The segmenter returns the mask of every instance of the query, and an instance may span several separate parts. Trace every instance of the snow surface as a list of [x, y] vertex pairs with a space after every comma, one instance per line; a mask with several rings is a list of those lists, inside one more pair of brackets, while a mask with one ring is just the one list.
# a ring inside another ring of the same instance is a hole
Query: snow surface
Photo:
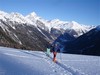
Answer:
[[45, 53], [46, 52], [34, 51], [30, 51], [14, 49], [12, 48], [0, 47], [0, 75], [100, 75], [100, 57], [96, 56], [92, 56], [78, 55], [66, 54], [58, 53], [57, 56], [58, 62], [56, 63], [52, 62], [52, 56], [53, 56], [51, 52], [50, 57], [47, 57]]

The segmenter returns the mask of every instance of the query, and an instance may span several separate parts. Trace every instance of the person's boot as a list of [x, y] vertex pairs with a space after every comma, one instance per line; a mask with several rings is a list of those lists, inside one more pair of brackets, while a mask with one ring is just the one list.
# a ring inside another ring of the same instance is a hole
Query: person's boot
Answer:
[[56, 58], [53, 58], [53, 62], [56, 62], [57, 61]]

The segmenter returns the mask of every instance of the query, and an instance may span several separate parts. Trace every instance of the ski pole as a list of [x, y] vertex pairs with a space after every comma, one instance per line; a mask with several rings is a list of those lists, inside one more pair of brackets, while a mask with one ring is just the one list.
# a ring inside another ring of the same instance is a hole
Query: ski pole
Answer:
[[61, 52], [61, 48], [60, 51], [60, 61], [62, 61]]

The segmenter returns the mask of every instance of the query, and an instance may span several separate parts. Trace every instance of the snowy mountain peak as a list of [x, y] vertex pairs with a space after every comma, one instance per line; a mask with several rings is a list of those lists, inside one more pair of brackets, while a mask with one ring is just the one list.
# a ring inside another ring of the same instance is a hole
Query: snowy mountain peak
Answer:
[[17, 25], [16, 22], [19, 24], [24, 24], [22, 25], [26, 24], [29, 25], [33, 25], [40, 28], [44, 29], [49, 30], [50, 33], [52, 27], [53, 28], [59, 30], [65, 30], [63, 31], [68, 30], [73, 30], [79, 33], [85, 32], [91, 30], [89, 29], [93, 29], [91, 28], [86, 26], [82, 26], [84, 25], [78, 23], [74, 21], [69, 22], [67, 21], [62, 21], [58, 19], [54, 19], [50, 21], [44, 19], [40, 17], [34, 12], [33, 12], [26, 16], [24, 16], [19, 13], [15, 12], [16, 13], [13, 12], [9, 14], [5, 12], [1, 11], [0, 12], [0, 19], [6, 22], [10, 21], [11, 22], [12, 22], [14, 26], [14, 24]]
[[33, 16], [37, 16], [38, 15], [34, 12], [33, 12], [29, 15]]
[[31, 13], [25, 17], [27, 18], [34, 21], [35, 20], [39, 19], [41, 17], [37, 16], [38, 15], [34, 12]]
[[68, 25], [72, 28], [70, 29], [84, 29], [84, 27], [78, 23], [74, 21], [71, 22], [70, 21]]
[[51, 20], [51, 23], [55, 23], [59, 24], [64, 23], [69, 23], [66, 21], [62, 21], [58, 19], [55, 19]]
[[21, 14], [16, 12], [12, 12], [10, 15], [10, 16], [15, 17], [25, 17]]
[[100, 31], [100, 25], [95, 28], [99, 31]]
[[39, 18], [35, 12], [33, 12], [31, 13], [25, 17], [27, 19], [31, 21], [31, 23], [33, 23], [36, 27], [36, 21], [40, 19], [40, 16]]
[[70, 21], [73, 23], [78, 23], [75, 21]]
[[3, 11], [0, 11], [0, 17], [3, 16], [9, 15], [9, 14]]
[[12, 21], [14, 21], [20, 23], [27, 23], [26, 19], [25, 18], [22, 14], [15, 12], [17, 13], [12, 12], [10, 15], [9, 19]]
[[54, 22], [59, 22], [61, 20], [57, 19], [54, 19], [50, 21]]
[[9, 13], [3, 12], [5, 11], [0, 11], [0, 15], [5, 15]]
[[72, 21], [70, 22], [69, 23], [73, 25], [78, 25], [76, 26], [80, 25], [78, 22]]
[[62, 21], [58, 19], [55, 19], [50, 21], [51, 27], [58, 29], [66, 29], [66, 26], [68, 22], [66, 21]]

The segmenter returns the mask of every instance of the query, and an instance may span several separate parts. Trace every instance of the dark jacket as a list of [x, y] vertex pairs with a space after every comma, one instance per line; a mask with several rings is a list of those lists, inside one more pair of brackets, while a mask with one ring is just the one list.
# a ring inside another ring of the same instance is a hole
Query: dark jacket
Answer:
[[50, 46], [52, 47], [50, 48], [53, 53], [55, 51], [54, 46]]
[[51, 51], [54, 52], [59, 52], [60, 49], [58, 45], [56, 45], [58, 46], [54, 45], [52, 46], [51, 47]]

